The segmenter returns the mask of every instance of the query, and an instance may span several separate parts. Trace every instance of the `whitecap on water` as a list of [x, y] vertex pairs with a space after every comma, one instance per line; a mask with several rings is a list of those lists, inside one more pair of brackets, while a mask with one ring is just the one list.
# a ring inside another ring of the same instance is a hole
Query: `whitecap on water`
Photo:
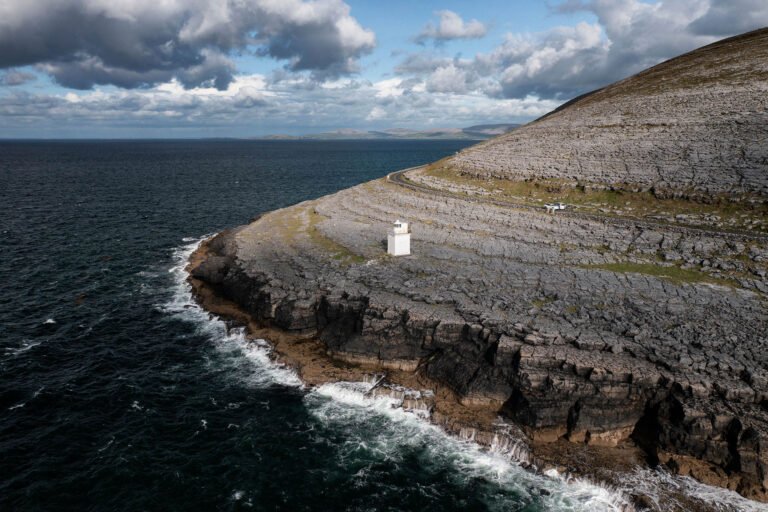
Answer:
[[16, 347], [4, 347], [3, 349], [4, 355], [16, 356], [27, 351], [39, 346], [43, 342], [39, 341], [23, 340], [20, 346]]

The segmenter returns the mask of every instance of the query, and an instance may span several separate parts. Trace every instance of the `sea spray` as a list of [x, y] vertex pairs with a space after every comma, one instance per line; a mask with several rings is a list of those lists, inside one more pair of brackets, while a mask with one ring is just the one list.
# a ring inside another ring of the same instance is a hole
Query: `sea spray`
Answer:
[[[209, 235], [200, 239], [185, 239], [186, 244], [173, 252], [173, 265], [168, 271], [172, 276], [174, 285], [171, 299], [158, 307], [164, 312], [181, 320], [190, 322], [197, 326], [199, 332], [206, 334], [215, 344], [222, 355], [241, 372], [242, 378], [251, 385], [261, 387], [272, 384], [300, 387], [304, 385], [295, 371], [275, 361], [271, 354], [273, 349], [268, 342], [260, 339], [248, 340], [244, 327], [230, 327], [220, 318], [205, 311], [193, 297], [191, 285], [187, 281], [189, 275], [186, 268], [190, 256]], [[247, 365], [240, 364], [245, 360]]]
[[[305, 398], [311, 413], [327, 424], [356, 424], [372, 415], [386, 419], [377, 432], [369, 432], [371, 439], [359, 441], [358, 445], [373, 449], [384, 458], [396, 457], [397, 452], [416, 442], [432, 443], [442, 448], [434, 456], [471, 478], [483, 478], [496, 483], [513, 495], [531, 498], [530, 489], [541, 494], [536, 498], [546, 510], [633, 511], [626, 495], [641, 495], [660, 511], [687, 511], [691, 503], [705, 505], [711, 509], [726, 512], [765, 512], [765, 505], [746, 499], [731, 491], [706, 485], [688, 477], [673, 476], [663, 470], [641, 469], [627, 475], [620, 489], [613, 489], [583, 478], [573, 478], [550, 469], [543, 477], [519, 467], [529, 463], [530, 457], [527, 446], [516, 435], [504, 432], [513, 425], [496, 424], [490, 441], [484, 440], [485, 450], [478, 445], [478, 430], [464, 426], [452, 436], [429, 422], [432, 409], [431, 395], [388, 383], [383, 374], [371, 374], [361, 382], [341, 382], [323, 385], [309, 392]], [[172, 299], [159, 307], [162, 311], [182, 320], [192, 322], [213, 341], [219, 352], [230, 364], [234, 374], [238, 374], [248, 385], [260, 388], [272, 385], [281, 385], [301, 388], [303, 384], [295, 371], [276, 362], [271, 354], [272, 348], [266, 340], [248, 340], [244, 328], [230, 328], [224, 321], [202, 309], [193, 298], [186, 268], [190, 256], [204, 239], [189, 239], [173, 253], [174, 265], [169, 269], [174, 283]], [[318, 397], [323, 397], [330, 402], [317, 402]], [[503, 510], [507, 501], [497, 503]]]
[[685, 512], [706, 506], [707, 510], [715, 510], [719, 512], [768, 512], [768, 505], [747, 499], [735, 492], [719, 487], [710, 486], [687, 476], [673, 475], [662, 469], [644, 468], [638, 468], [624, 477], [622, 488], [628, 491], [645, 496], [648, 501], [660, 511]]
[[[459, 438], [449, 435], [417, 414], [403, 409], [399, 398], [385, 395], [371, 396], [367, 394], [372, 385], [368, 382], [337, 382], [319, 386], [308, 393], [306, 399], [309, 409], [326, 425], [343, 430], [350, 438], [349, 443], [357, 450], [364, 449], [384, 460], [397, 459], [412, 450], [427, 452], [423, 460], [452, 468], [466, 480], [479, 479], [497, 484], [511, 501], [518, 500], [538, 503], [545, 510], [568, 511], [627, 511], [633, 509], [626, 497], [618, 492], [582, 479], [566, 479], [558, 475], [546, 476], [527, 471], [512, 459], [517, 447], [502, 443], [487, 451], [473, 442], [475, 429], [468, 429]], [[489, 508], [501, 510], [510, 505], [503, 500], [496, 502], [489, 498]]]

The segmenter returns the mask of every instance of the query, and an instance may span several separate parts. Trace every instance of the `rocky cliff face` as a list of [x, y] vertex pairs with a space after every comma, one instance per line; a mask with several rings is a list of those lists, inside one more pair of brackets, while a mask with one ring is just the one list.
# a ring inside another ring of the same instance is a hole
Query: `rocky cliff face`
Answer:
[[478, 176], [492, 176], [517, 180], [549, 178], [584, 183], [597, 183], [623, 188], [655, 189], [661, 193], [708, 196], [724, 193], [768, 195], [768, 28], [722, 41], [676, 58], [575, 101], [558, 111], [513, 132], [461, 152], [452, 162], [459, 171]]
[[[210, 244], [207, 258], [194, 267], [191, 274], [238, 304], [260, 322], [287, 331], [313, 335], [332, 358], [419, 373], [451, 389], [468, 406], [494, 412], [522, 426], [535, 444], [554, 441], [609, 446], [630, 444], [644, 448], [650, 462], [767, 501], [768, 497], [768, 238], [621, 219], [560, 215], [495, 205], [484, 198], [398, 185], [388, 180], [379, 180], [265, 215], [250, 224], [218, 236]], [[737, 121], [766, 115], [752, 92], [766, 89], [766, 83], [727, 81], [729, 94], [711, 96], [726, 105], [727, 124], [708, 117], [698, 105], [707, 94], [676, 87], [642, 96], [654, 115], [665, 112], [664, 128], [644, 129], [642, 121], [629, 119], [624, 138], [617, 129], [597, 128], [615, 108], [614, 124], [625, 124], [623, 106], [638, 99], [622, 92], [634, 78], [598, 93], [613, 100], [600, 102], [597, 94], [532, 125], [462, 153], [455, 161], [470, 171], [516, 177], [551, 176], [606, 182], [618, 181], [720, 192], [740, 187], [757, 194], [765, 194], [765, 144], [757, 143], [767, 124]], [[397, 217], [411, 222], [413, 256], [394, 258], [385, 255], [386, 232]], [[736, 49], [746, 40], [766, 42], [765, 30], [727, 43]], [[695, 141], [686, 139], [697, 125], [708, 134]], [[724, 63], [728, 78], [741, 63]], [[700, 51], [720, 55], [717, 45]], [[685, 61], [701, 64], [696, 52]], [[698, 119], [682, 115], [696, 110]]]

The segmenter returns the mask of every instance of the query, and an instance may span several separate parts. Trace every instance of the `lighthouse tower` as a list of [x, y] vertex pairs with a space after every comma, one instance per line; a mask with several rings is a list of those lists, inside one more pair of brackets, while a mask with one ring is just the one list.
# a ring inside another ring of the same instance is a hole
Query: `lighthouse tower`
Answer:
[[408, 255], [410, 254], [410, 232], [407, 224], [398, 220], [394, 222], [392, 230], [388, 233], [388, 241], [387, 250], [388, 254], [395, 256]]

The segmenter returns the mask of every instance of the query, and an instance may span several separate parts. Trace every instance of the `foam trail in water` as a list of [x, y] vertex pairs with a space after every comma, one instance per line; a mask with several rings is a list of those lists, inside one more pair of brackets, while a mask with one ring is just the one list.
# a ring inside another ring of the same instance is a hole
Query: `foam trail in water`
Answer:
[[[413, 413], [396, 406], [400, 401], [390, 397], [365, 395], [373, 384], [364, 382], [338, 382], [319, 386], [305, 396], [309, 410], [323, 423], [345, 432], [347, 449], [341, 451], [341, 464], [345, 462], [344, 457], [353, 457], [358, 450], [365, 450], [379, 459], [398, 461], [410, 447], [427, 451], [424, 461], [454, 468], [456, 474], [467, 480], [477, 478], [495, 483], [508, 492], [528, 500], [537, 500], [546, 510], [565, 511], [613, 512], [632, 509], [627, 500], [621, 493], [581, 480], [566, 481], [558, 476], [548, 477], [528, 472], [502, 454], [483, 450], [477, 444], [460, 440], [447, 434], [439, 428]], [[503, 510], [510, 505], [501, 501], [490, 508]], [[531, 492], [538, 492], [542, 495], [532, 497]]]
[[4, 355], [16, 356], [27, 351], [39, 346], [43, 342], [37, 341], [23, 340], [19, 347], [4, 347]]
[[[346, 450], [341, 450], [341, 457], [350, 456], [349, 450], [367, 449], [383, 459], [398, 459], [408, 446], [424, 446], [430, 451], [429, 458], [452, 466], [461, 478], [481, 478], [495, 483], [519, 496], [529, 496], [531, 488], [543, 491], [540, 500], [547, 510], [567, 511], [612, 512], [627, 510], [627, 503], [621, 494], [581, 481], [567, 483], [528, 472], [514, 463], [505, 455], [482, 450], [478, 445], [452, 437], [416, 414], [397, 407], [399, 400], [384, 396], [370, 397], [366, 395], [374, 383], [368, 382], [340, 382], [323, 385], [308, 393], [305, 398], [311, 412], [324, 423], [345, 431]], [[247, 341], [244, 329], [228, 329], [223, 321], [202, 309], [193, 298], [186, 268], [190, 256], [203, 240], [184, 239], [188, 243], [173, 252], [174, 265], [169, 271], [173, 278], [173, 296], [159, 308], [174, 317], [193, 323], [214, 342], [219, 350], [250, 385], [261, 387], [277, 384], [296, 386], [303, 385], [295, 372], [271, 360], [269, 344], [263, 340]]]
[[225, 322], [216, 316], [205, 311], [193, 298], [191, 286], [187, 281], [189, 274], [186, 269], [190, 256], [208, 236], [201, 239], [184, 238], [185, 245], [176, 249], [173, 254], [173, 265], [168, 271], [173, 278], [172, 295], [167, 302], [158, 306], [160, 310], [174, 317], [195, 324], [199, 332], [209, 337], [226, 360], [249, 385], [261, 387], [277, 384], [288, 386], [302, 386], [302, 382], [294, 371], [276, 362], [270, 357], [272, 347], [264, 340], [248, 340], [244, 328], [228, 328]]

